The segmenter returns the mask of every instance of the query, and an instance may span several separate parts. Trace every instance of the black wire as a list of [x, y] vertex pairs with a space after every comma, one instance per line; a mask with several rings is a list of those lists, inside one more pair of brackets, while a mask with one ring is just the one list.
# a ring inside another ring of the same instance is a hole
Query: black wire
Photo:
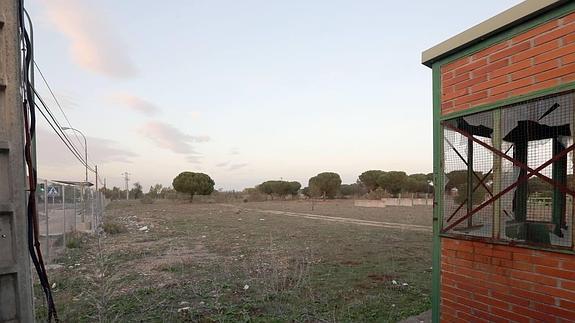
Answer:
[[57, 129], [57, 127], [52, 124], [52, 123], [46, 115], [42, 110], [40, 106], [36, 103], [35, 104], [38, 109], [38, 110], [54, 131], [56, 134], [68, 149], [80, 163], [84, 166], [86, 166], [82, 158], [78, 155], [75, 152], [71, 147], [70, 149], [69, 143], [63, 138], [61, 134]]
[[[53, 130], [60, 132], [63, 138], [64, 137], [67, 142], [69, 147], [74, 150], [74, 154], [81, 157], [82, 156], [81, 154], [66, 134], [62, 128], [59, 122], [43, 99], [39, 94], [33, 87], [32, 89], [35, 95], [40, 101], [40, 102], [56, 126], [57, 130], [55, 129]], [[83, 164], [85, 167], [88, 161], [84, 161]]]
[[[46, 114], [42, 113], [45, 119], [67, 147], [72, 153], [80, 162], [83, 166], [88, 168], [91, 172], [95, 172], [95, 169], [88, 164], [87, 165], [87, 161], [77, 149], [69, 138], [63, 130], [60, 124], [43, 99], [37, 92], [34, 88], [32, 88], [38, 99], [39, 99], [42, 106], [50, 118], [47, 117]], [[40, 107], [36, 102], [35, 104], [36, 106], [41, 113]]]
[[25, 127], [25, 158], [28, 169], [28, 178], [30, 191], [28, 195], [28, 208], [27, 212], [28, 222], [28, 249], [39, 278], [42, 289], [45, 295], [48, 309], [48, 322], [51, 322], [53, 317], [56, 322], [59, 322], [55, 305], [53, 299], [48, 277], [44, 264], [38, 238], [39, 233], [38, 226], [37, 210], [36, 199], [37, 173], [32, 160], [32, 151], [31, 144], [34, 138], [35, 134], [36, 119], [35, 114], [35, 108], [29, 104], [34, 99], [29, 78], [30, 68], [32, 59], [31, 44], [24, 22], [24, 5], [23, 0], [19, 0], [19, 23], [21, 39], [23, 43], [24, 57], [24, 63], [22, 66], [22, 88], [24, 99], [22, 103]]
[[[43, 81], [47, 87], [51, 95], [70, 128], [73, 128], [59, 101], [52, 90], [52, 89], [42, 71], [39, 66], [35, 60], [33, 60], [33, 63], [36, 68], [40, 74], [41, 77]], [[81, 147], [82, 146], [84, 145], [80, 140], [77, 134], [74, 132], [75, 137]]]

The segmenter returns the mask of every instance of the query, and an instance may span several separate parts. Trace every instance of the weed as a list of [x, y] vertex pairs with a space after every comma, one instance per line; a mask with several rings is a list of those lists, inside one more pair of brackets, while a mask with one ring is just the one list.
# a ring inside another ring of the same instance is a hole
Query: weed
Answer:
[[115, 222], [104, 222], [104, 224], [102, 225], [104, 232], [111, 235], [125, 233], [128, 231], [126, 227], [123, 224]]

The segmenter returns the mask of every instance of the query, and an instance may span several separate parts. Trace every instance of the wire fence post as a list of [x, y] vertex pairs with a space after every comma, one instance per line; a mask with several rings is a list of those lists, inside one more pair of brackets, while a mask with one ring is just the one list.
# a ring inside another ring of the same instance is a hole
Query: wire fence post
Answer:
[[76, 198], [76, 185], [72, 186], [73, 190], [73, 212], [74, 218], [73, 216], [74, 227], [74, 231], [76, 231], [78, 230], [77, 225], [77, 215]]
[[62, 200], [63, 218], [63, 241], [64, 249], [66, 246], [66, 233], [67, 229], [66, 218], [65, 196], [65, 187], [62, 183], [61, 187], [62, 189], [62, 195], [61, 193]]
[[83, 209], [81, 217], [81, 221], [84, 225], [85, 222], [85, 218], [86, 209], [86, 199], [87, 199], [85, 195], [84, 184], [82, 184], [80, 188], [81, 190], [81, 200], [83, 207]]
[[47, 262], [50, 262], [50, 242], [49, 221], [48, 200], [48, 181], [44, 179], [44, 195], [43, 193], [45, 219], [46, 223], [45, 224], [45, 229], [46, 251], [46, 256]]

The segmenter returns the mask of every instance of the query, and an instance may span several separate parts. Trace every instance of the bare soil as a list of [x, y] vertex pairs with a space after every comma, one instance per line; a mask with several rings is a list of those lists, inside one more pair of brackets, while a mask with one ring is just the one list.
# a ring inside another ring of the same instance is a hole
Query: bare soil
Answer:
[[[157, 201], [153, 204], [115, 202], [107, 207], [105, 221], [124, 226], [128, 231], [117, 234], [103, 234], [85, 241], [80, 248], [69, 249], [59, 261], [62, 267], [50, 270], [51, 282], [55, 283], [54, 292], [61, 319], [72, 322], [110, 321], [125, 322], [270, 322], [395, 322], [430, 308], [431, 246], [431, 207], [390, 207], [379, 209], [353, 207], [353, 200], [313, 202], [305, 201], [276, 201], [229, 204], [193, 204], [176, 201]], [[38, 290], [37, 297], [37, 315], [40, 320], [46, 313]], [[388, 223], [396, 226], [363, 225], [366, 223]], [[345, 219], [335, 221], [329, 218]]]

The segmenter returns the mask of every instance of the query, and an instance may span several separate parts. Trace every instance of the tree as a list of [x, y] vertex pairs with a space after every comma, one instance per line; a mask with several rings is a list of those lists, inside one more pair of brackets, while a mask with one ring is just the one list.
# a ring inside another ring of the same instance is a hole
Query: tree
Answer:
[[292, 182], [288, 182], [288, 194], [295, 196], [297, 195], [301, 187], [301, 185], [299, 182], [295, 181], [290, 181]]
[[468, 174], [467, 170], [456, 170], [449, 172], [447, 175], [446, 173], [447, 181], [445, 184], [445, 190], [447, 191], [453, 189], [453, 188], [457, 188], [467, 183], [467, 178]]
[[382, 174], [378, 177], [378, 185], [390, 193], [394, 195], [398, 194], [405, 189], [405, 187], [408, 177], [406, 173], [402, 171], [389, 171], [391, 172], [386, 172]]
[[379, 187], [379, 185], [377, 181], [380, 175], [381, 175], [386, 172], [379, 170], [370, 170], [363, 172], [359, 177], [359, 179], [363, 185], [367, 188], [369, 192], [373, 191]]
[[297, 195], [300, 188], [301, 188], [301, 183], [294, 181], [290, 182], [286, 181], [266, 181], [256, 187], [258, 191], [265, 194], [273, 196], [274, 194], [282, 197], [288, 195]]
[[129, 195], [134, 199], [138, 199], [142, 197], [143, 195], [142, 185], [138, 182], [136, 182], [133, 184], [133, 188], [130, 190]]
[[342, 182], [340, 177], [337, 173], [329, 172], [323, 172], [309, 179], [309, 186], [312, 196], [320, 196], [325, 199], [327, 197], [332, 198], [336, 196], [339, 191]]
[[163, 187], [163, 185], [159, 184], [155, 184], [154, 186], [150, 186], [149, 191], [147, 194], [152, 198], [157, 199], [155, 198], [160, 198], [162, 197], [161, 194]]
[[[472, 205], [478, 205], [484, 202], [487, 191], [481, 184], [473, 191], [472, 198]], [[467, 205], [470, 202], [467, 200], [468, 194], [467, 184], [461, 185], [457, 187], [458, 191], [454, 199], [456, 203], [462, 203], [465, 201]], [[476, 183], [473, 184], [476, 185]]]
[[424, 174], [413, 174], [408, 176], [405, 186], [406, 191], [414, 193], [428, 193], [430, 189], [429, 184], [429, 182], [428, 175]]
[[214, 191], [214, 187], [215, 183], [207, 174], [202, 173], [186, 172], [188, 171], [180, 173], [177, 177], [174, 178], [172, 185], [177, 192], [190, 194], [190, 201], [194, 201], [193, 200], [194, 195], [209, 195]]
[[352, 183], [354, 184], [342, 184], [340, 187], [340, 194], [343, 196], [351, 196], [358, 193], [359, 191], [359, 185], [356, 183]]

